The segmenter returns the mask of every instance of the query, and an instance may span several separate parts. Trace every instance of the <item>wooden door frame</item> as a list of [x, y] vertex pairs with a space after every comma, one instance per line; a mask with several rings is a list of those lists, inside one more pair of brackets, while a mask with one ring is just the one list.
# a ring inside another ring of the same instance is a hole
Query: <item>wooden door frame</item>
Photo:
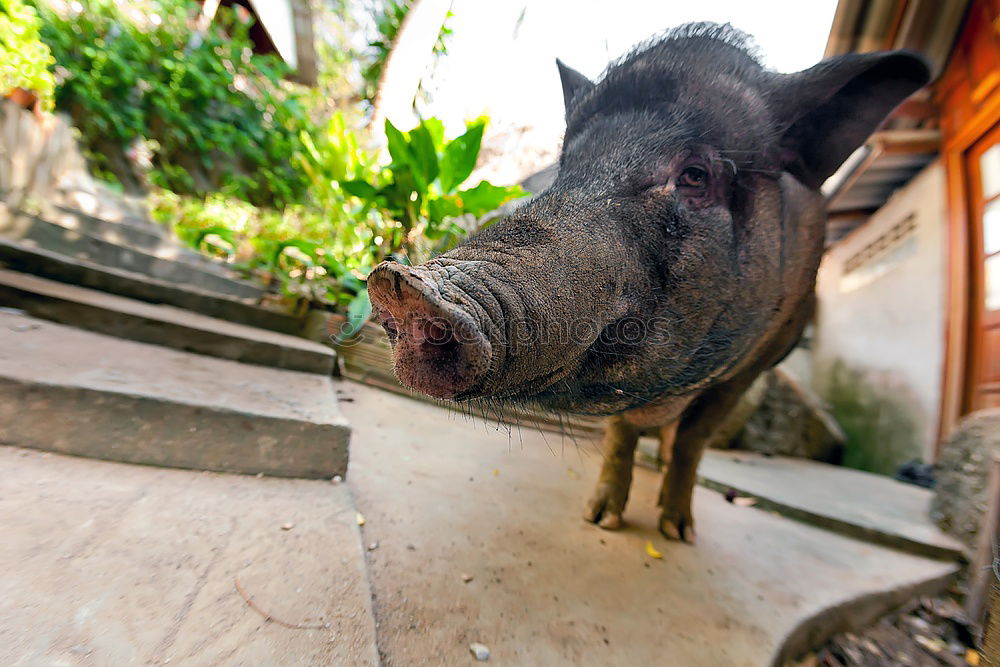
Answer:
[[970, 242], [969, 334], [965, 390], [962, 403], [963, 411], [968, 412], [975, 410], [985, 386], [985, 378], [980, 375], [984, 370], [983, 361], [989, 350], [984, 345], [984, 330], [997, 326], [997, 312], [987, 313], [984, 306], [987, 292], [986, 287], [984, 222], [985, 206], [982, 196], [983, 185], [980, 159], [991, 147], [1000, 143], [1000, 121], [988, 130], [966, 152], [966, 166], [969, 170]]
[[973, 222], [969, 188], [970, 178], [966, 165], [966, 156], [969, 150], [1000, 122], [1000, 89], [994, 89], [971, 119], [953, 136], [946, 140], [943, 152], [947, 178], [948, 228], [948, 251], [947, 264], [948, 284], [946, 306], [945, 349], [937, 443], [935, 449], [936, 461], [944, 440], [964, 413], [967, 399], [971, 394], [974, 374], [969, 372], [970, 355], [975, 349], [972, 338], [976, 335], [979, 309], [971, 307], [973, 291], [978, 292], [978, 286], [972, 285], [972, 244], [970, 234]]

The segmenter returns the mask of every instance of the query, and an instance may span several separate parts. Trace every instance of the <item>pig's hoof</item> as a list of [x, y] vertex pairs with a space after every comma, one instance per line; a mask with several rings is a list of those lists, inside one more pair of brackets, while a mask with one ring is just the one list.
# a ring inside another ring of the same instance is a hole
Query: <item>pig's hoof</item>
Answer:
[[680, 541], [684, 541], [694, 545], [696, 536], [694, 528], [694, 522], [690, 515], [665, 511], [661, 516], [659, 522], [659, 528], [661, 533], [669, 539]]
[[607, 485], [601, 485], [587, 504], [583, 516], [588, 522], [595, 523], [600, 527], [607, 530], [617, 530], [623, 525], [622, 514], [625, 502], [625, 498]]

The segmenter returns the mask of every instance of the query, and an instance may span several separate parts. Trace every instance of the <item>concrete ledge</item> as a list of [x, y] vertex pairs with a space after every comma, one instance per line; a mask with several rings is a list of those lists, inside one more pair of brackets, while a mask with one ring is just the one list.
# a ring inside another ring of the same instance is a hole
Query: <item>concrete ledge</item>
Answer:
[[347, 474], [349, 429], [339, 409], [329, 377], [246, 365], [103, 336], [21, 316], [0, 313], [0, 443], [94, 458], [162, 466], [287, 477], [324, 478]]
[[336, 357], [331, 349], [318, 343], [301, 338], [236, 324], [163, 305], [154, 305], [52, 281], [25, 274], [0, 269], [0, 304], [21, 309], [34, 316], [118, 337], [231, 360], [283, 369], [328, 375], [332, 374]]
[[20, 382], [0, 377], [0, 443], [104, 460], [198, 470], [317, 479], [347, 475], [347, 424], [317, 424], [289, 419], [279, 419], [151, 398], [83, 388]]
[[300, 319], [285, 313], [263, 308], [250, 301], [197, 288], [156, 279], [137, 273], [106, 267], [39, 248], [0, 238], [0, 264], [22, 272], [151, 303], [165, 304], [233, 322], [294, 335], [299, 333], [302, 325]]
[[859, 632], [865, 630], [874, 622], [916, 597], [931, 596], [945, 590], [956, 578], [960, 569], [957, 564], [952, 571], [932, 578], [886, 590], [874, 592], [849, 599], [829, 607], [804, 620], [786, 636], [781, 646], [771, 660], [772, 667], [781, 667], [824, 644], [833, 635], [843, 632]]
[[962, 545], [939, 530], [930, 522], [927, 512], [932, 495], [931, 491], [899, 482], [887, 477], [812, 461], [782, 457], [767, 457], [748, 452], [708, 450], [699, 468], [699, 484], [723, 493], [733, 490], [756, 499], [758, 507], [779, 512], [784, 516], [872, 543], [931, 558], [959, 560], [964, 559]]

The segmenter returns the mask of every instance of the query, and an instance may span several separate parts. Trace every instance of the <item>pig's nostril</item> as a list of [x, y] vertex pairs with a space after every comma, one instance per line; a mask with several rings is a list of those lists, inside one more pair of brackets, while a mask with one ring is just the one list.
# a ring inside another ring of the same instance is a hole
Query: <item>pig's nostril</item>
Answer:
[[396, 322], [392, 316], [385, 316], [380, 318], [380, 323], [391, 342], [395, 342], [397, 339], [399, 334]]
[[454, 341], [453, 331], [449, 324], [444, 320], [440, 319], [431, 319], [425, 321], [422, 325], [422, 334], [424, 343], [437, 346], [444, 346]]

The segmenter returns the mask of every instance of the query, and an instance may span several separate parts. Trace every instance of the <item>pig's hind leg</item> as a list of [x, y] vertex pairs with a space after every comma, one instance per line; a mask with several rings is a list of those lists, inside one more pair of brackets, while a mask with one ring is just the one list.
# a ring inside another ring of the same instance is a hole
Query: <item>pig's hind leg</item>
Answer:
[[626, 421], [622, 415], [615, 415], [608, 419], [604, 436], [603, 449], [604, 459], [599, 479], [594, 494], [587, 503], [583, 518], [606, 529], [613, 530], [621, 527], [623, 514], [630, 490], [635, 449], [639, 438], [639, 429]]

